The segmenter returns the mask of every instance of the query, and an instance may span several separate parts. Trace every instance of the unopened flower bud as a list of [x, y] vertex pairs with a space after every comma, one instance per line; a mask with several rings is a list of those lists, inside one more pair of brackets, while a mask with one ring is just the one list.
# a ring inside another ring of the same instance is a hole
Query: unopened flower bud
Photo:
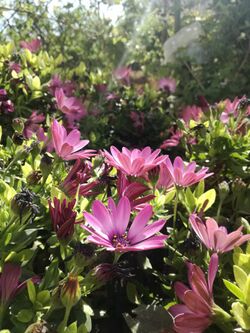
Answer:
[[4, 89], [0, 89], [0, 102], [7, 101], [8, 99], [7, 91]]
[[38, 206], [33, 203], [34, 197], [35, 199], [35, 194], [30, 191], [26, 189], [23, 189], [21, 192], [16, 194], [11, 201], [11, 208], [14, 214], [17, 215], [24, 215], [29, 212], [36, 213], [38, 210]]
[[71, 274], [70, 273], [66, 280], [61, 287], [61, 300], [62, 304], [66, 307], [72, 307], [80, 300], [81, 296], [81, 291], [78, 279], [78, 276], [75, 276]]
[[17, 145], [22, 145], [24, 140], [24, 136], [21, 134], [17, 132], [15, 132], [12, 137], [13, 144], [14, 143]]
[[53, 158], [46, 153], [45, 153], [42, 158], [40, 164], [40, 169], [44, 178], [47, 178], [51, 171], [52, 170]]
[[229, 187], [228, 183], [225, 181], [221, 182], [218, 186], [219, 190], [219, 196], [221, 201], [223, 201], [227, 196], [230, 190]]
[[15, 131], [19, 133], [22, 133], [24, 128], [24, 123], [22, 119], [20, 118], [14, 118], [12, 121], [12, 126]]
[[154, 167], [153, 169], [149, 170], [148, 175], [150, 181], [154, 184], [158, 181], [160, 169], [160, 167], [158, 166]]
[[36, 171], [31, 172], [27, 177], [26, 180], [28, 185], [37, 185], [42, 177], [42, 176], [41, 172], [36, 170]]

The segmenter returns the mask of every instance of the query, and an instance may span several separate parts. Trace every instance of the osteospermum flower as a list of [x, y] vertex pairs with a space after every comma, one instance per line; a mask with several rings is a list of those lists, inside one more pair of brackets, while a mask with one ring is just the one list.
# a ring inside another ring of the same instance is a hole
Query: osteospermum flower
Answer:
[[160, 231], [166, 222], [165, 220], [160, 220], [148, 225], [149, 220], [152, 215], [152, 207], [148, 205], [140, 211], [131, 224], [129, 225], [131, 209], [130, 203], [128, 197], [122, 197], [116, 207], [116, 205], [111, 197], [108, 201], [108, 209], [98, 200], [94, 201], [92, 208], [92, 214], [85, 212], [84, 215], [87, 225], [82, 225], [82, 227], [90, 233], [88, 240], [99, 245], [104, 247], [110, 251], [124, 252], [131, 251], [139, 251], [163, 247], [167, 236], [162, 234], [156, 236], [156, 233]]
[[218, 268], [218, 258], [217, 254], [213, 254], [210, 261], [208, 272], [208, 278], [206, 281], [205, 275], [201, 269], [196, 265], [188, 262], [188, 277], [190, 289], [187, 286], [180, 282], [175, 282], [175, 290], [177, 297], [185, 304], [178, 304], [173, 306], [168, 310], [173, 317], [174, 321], [174, 329], [176, 333], [202, 333], [212, 324], [213, 308], [214, 304], [213, 297], [213, 284]]
[[21, 41], [20, 43], [20, 47], [26, 49], [28, 49], [30, 52], [35, 53], [41, 48], [42, 44], [41, 40], [37, 38], [33, 39], [29, 41]]
[[76, 129], [72, 130], [68, 135], [65, 128], [57, 122], [58, 121], [54, 119], [51, 127], [52, 141], [53, 145], [58, 156], [65, 160], [73, 160], [81, 158], [88, 158], [95, 155], [95, 150], [80, 150], [84, 147], [89, 143], [89, 140], [80, 140], [80, 132]]
[[219, 227], [217, 223], [214, 219], [210, 218], [206, 219], [206, 221], [202, 221], [198, 215], [194, 214], [190, 214], [189, 221], [193, 229], [198, 237], [205, 246], [209, 249], [213, 251], [222, 253], [230, 251], [236, 247], [241, 245], [246, 241], [250, 240], [250, 234], [244, 235], [241, 233], [243, 226], [240, 227], [235, 231], [228, 234], [227, 229], [222, 226]]
[[186, 106], [181, 112], [181, 117], [184, 121], [184, 122], [188, 124], [190, 120], [198, 121], [201, 117], [203, 113], [201, 108], [197, 106], [193, 105], [191, 106]]
[[63, 88], [56, 88], [55, 93], [55, 97], [58, 108], [60, 110], [71, 120], [79, 120], [87, 114], [86, 110], [84, 106], [78, 98], [74, 97], [67, 97], [64, 93]]
[[208, 169], [203, 167], [196, 173], [196, 162], [192, 162], [185, 165], [181, 157], [176, 157], [173, 164], [167, 156], [167, 160], [160, 165], [160, 174], [159, 179], [157, 185], [158, 187], [162, 187], [169, 188], [175, 185], [182, 187], [187, 187], [192, 185], [208, 177], [214, 173], [207, 173]]
[[146, 147], [142, 150], [136, 149], [130, 150], [124, 147], [122, 149], [122, 153], [115, 147], [113, 146], [110, 148], [111, 154], [105, 150], [104, 153], [108, 164], [113, 166], [117, 169], [123, 172], [124, 174], [132, 176], [145, 176], [146, 172], [152, 169], [156, 166], [163, 162], [166, 158], [166, 156], [158, 156], [160, 153], [160, 149], [152, 151], [150, 147]]

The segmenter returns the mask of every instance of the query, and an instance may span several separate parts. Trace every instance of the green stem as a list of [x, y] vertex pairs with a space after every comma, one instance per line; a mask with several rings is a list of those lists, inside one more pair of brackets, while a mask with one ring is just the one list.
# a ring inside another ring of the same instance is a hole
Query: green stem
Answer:
[[178, 190], [176, 186], [176, 192], [174, 204], [173, 220], [173, 229], [174, 243], [176, 239], [176, 227], [177, 215], [178, 199]]
[[168, 243], [166, 243], [167, 248], [168, 248], [176, 254], [184, 260], [182, 261], [187, 261], [189, 260], [188, 257], [185, 256], [175, 248], [173, 247]]
[[213, 319], [216, 325], [225, 333], [231, 332], [233, 331], [232, 322], [231, 324], [232, 318], [230, 314], [229, 314], [216, 304], [214, 304], [213, 308], [213, 312], [214, 314]]
[[59, 325], [57, 331], [58, 329], [58, 333], [64, 333], [66, 327], [68, 322], [69, 317], [71, 310], [71, 306], [67, 307], [66, 306], [65, 313], [63, 320]]
[[219, 219], [220, 215], [223, 202], [223, 200], [220, 200], [219, 203], [217, 211], [216, 218], [217, 222], [219, 222]]
[[116, 264], [119, 260], [121, 256], [123, 253], [119, 252], [115, 252], [115, 254], [113, 264]]
[[0, 329], [4, 328], [3, 327], [3, 321], [5, 313], [5, 307], [2, 305], [0, 305]]

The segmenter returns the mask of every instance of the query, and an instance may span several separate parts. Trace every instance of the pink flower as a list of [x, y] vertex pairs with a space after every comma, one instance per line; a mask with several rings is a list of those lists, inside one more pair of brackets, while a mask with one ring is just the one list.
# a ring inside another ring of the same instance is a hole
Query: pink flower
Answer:
[[113, 72], [113, 76], [118, 80], [125, 84], [129, 85], [130, 83], [131, 69], [128, 67], [117, 67]]
[[10, 62], [9, 64], [9, 68], [12, 72], [13, 69], [16, 73], [19, 73], [21, 70], [21, 65], [17, 63], [13, 62]]
[[174, 321], [174, 329], [176, 333], [203, 333], [212, 323], [213, 307], [214, 303], [213, 298], [213, 292], [212, 292], [214, 280], [218, 269], [218, 258], [217, 254], [213, 254], [211, 258], [208, 270], [208, 278], [206, 281], [205, 275], [201, 269], [196, 265], [188, 262], [188, 278], [191, 289], [190, 290], [187, 286], [180, 282], [175, 282], [175, 290], [177, 297], [185, 304], [178, 304], [173, 306], [168, 310], [173, 317]]
[[181, 117], [184, 121], [187, 125], [188, 124], [190, 120], [199, 121], [203, 113], [201, 108], [194, 105], [191, 106], [186, 106], [181, 112]]
[[90, 162], [84, 162], [78, 159], [75, 163], [74, 165], [69, 172], [68, 175], [60, 186], [65, 193], [70, 197], [74, 197], [78, 191], [79, 195], [84, 196], [88, 196], [96, 194], [93, 190], [99, 183], [98, 179], [89, 183], [88, 184], [88, 180], [92, 177], [92, 167]]
[[117, 187], [119, 198], [125, 196], [129, 199], [131, 207], [131, 209], [138, 210], [140, 210], [145, 207], [146, 203], [153, 199], [155, 197], [153, 194], [149, 194], [145, 196], [142, 196], [145, 192], [150, 190], [149, 187], [141, 183], [137, 182], [129, 182], [129, 181], [123, 173], [119, 172], [117, 184]]
[[77, 213], [73, 211], [73, 210], [76, 200], [71, 201], [67, 205], [66, 199], [64, 199], [62, 203], [61, 203], [59, 199], [55, 198], [53, 200], [53, 207], [50, 200], [49, 201], [49, 209], [52, 222], [53, 229], [56, 233], [59, 240], [66, 241], [70, 241], [74, 233], [74, 227], [76, 223], [76, 217]]
[[172, 134], [170, 138], [165, 140], [164, 141], [160, 147], [161, 149], [165, 149], [169, 147], [174, 147], [179, 145], [180, 141], [183, 136], [183, 132], [182, 131], [178, 129], [176, 130], [175, 131], [173, 127], [169, 129], [169, 133], [171, 133]]
[[28, 139], [32, 137], [33, 133], [39, 133], [40, 126], [39, 124], [43, 122], [45, 120], [45, 116], [43, 114], [39, 114], [35, 111], [33, 111], [31, 115], [26, 121], [24, 125], [24, 128], [23, 133], [24, 137]]
[[121, 197], [117, 206], [111, 198], [108, 201], [108, 209], [98, 200], [94, 201], [92, 208], [93, 214], [85, 212], [84, 215], [86, 221], [89, 226], [83, 225], [81, 226], [91, 234], [88, 238], [89, 241], [104, 247], [110, 251], [124, 252], [131, 251], [140, 251], [164, 247], [164, 242], [168, 236], [164, 235], [154, 235], [162, 229], [166, 221], [162, 220], [159, 220], [147, 226], [147, 224], [152, 215], [152, 207], [148, 205], [138, 213], [133, 222], [129, 225], [131, 210], [129, 199], [126, 197]]
[[158, 87], [158, 89], [165, 91], [169, 91], [170, 93], [174, 93], [176, 89], [176, 83], [175, 79], [174, 79], [170, 77], [167, 77], [159, 79], [157, 83]]
[[236, 119], [239, 113], [239, 112], [238, 108], [241, 101], [245, 99], [245, 97], [240, 98], [236, 97], [233, 101], [232, 103], [230, 99], [226, 99], [224, 102], [225, 106], [225, 108], [220, 117], [220, 120], [224, 123], [228, 123], [229, 121], [230, 116], [232, 116]]
[[115, 147], [113, 146], [110, 148], [111, 154], [105, 150], [104, 153], [108, 164], [113, 166], [117, 169], [123, 172], [124, 174], [138, 177], [143, 176], [150, 170], [161, 163], [166, 159], [166, 156], [158, 156], [160, 153], [160, 149], [158, 149], [153, 152], [150, 147], [146, 147], [142, 150], [134, 149], [131, 151], [124, 147], [122, 149], [122, 153]]
[[208, 169], [203, 167], [197, 172], [195, 172], [196, 168], [196, 162], [192, 162], [185, 165], [181, 157], [176, 157], [173, 164], [172, 164], [170, 160], [168, 156], [166, 160], [160, 166], [160, 174], [159, 179], [157, 185], [158, 187], [162, 187], [169, 188], [173, 186], [187, 187], [192, 185], [212, 175], [214, 173], [207, 173]]
[[69, 160], [73, 160], [81, 158], [88, 158], [95, 155], [95, 150], [80, 150], [90, 142], [87, 140], [80, 140], [80, 132], [76, 129], [73, 130], [67, 135], [66, 129], [57, 122], [57, 120], [53, 120], [52, 127], [51, 125], [52, 142], [55, 150], [58, 156], [67, 161]]
[[113, 101], [119, 99], [119, 96], [113, 92], [110, 92], [106, 94], [106, 100], [109, 101]]
[[56, 89], [63, 89], [64, 94], [68, 97], [72, 96], [76, 88], [76, 86], [74, 82], [68, 81], [63, 82], [59, 76], [57, 74], [53, 76], [49, 84], [49, 90], [52, 95], [55, 96], [55, 93]]
[[[19, 283], [19, 279], [20, 279], [22, 273], [21, 268], [19, 265], [12, 263], [5, 263], [1, 274], [0, 275], [0, 297], [1, 303], [3, 306], [7, 306], [11, 300], [15, 297], [16, 294], [24, 288], [25, 288], [27, 280], [21, 283]], [[31, 277], [32, 281], [35, 283], [40, 281], [41, 280], [37, 277]]]
[[74, 121], [76, 120], [78, 121], [87, 114], [86, 110], [84, 106], [80, 101], [80, 100], [75, 97], [67, 97], [64, 93], [63, 89], [58, 87], [55, 91], [55, 96], [58, 109], [64, 113], [70, 121]]
[[243, 226], [240, 227], [235, 231], [228, 234], [227, 230], [224, 226], [219, 227], [217, 223], [214, 219], [210, 218], [206, 219], [206, 221], [202, 221], [198, 215], [194, 214], [190, 214], [189, 221], [193, 229], [200, 240], [207, 248], [215, 252], [222, 253], [230, 251], [236, 247], [240, 246], [246, 241], [250, 240], [250, 234], [244, 235], [241, 233]]
[[37, 39], [34, 39], [28, 42], [24, 41], [21, 41], [20, 43], [20, 47], [26, 49], [28, 49], [30, 52], [35, 53], [41, 48], [42, 44], [40, 39], [36, 38]]

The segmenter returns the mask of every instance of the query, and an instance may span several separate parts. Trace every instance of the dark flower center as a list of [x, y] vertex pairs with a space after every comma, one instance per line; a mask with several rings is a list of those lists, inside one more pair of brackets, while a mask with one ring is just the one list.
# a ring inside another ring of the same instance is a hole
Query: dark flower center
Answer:
[[129, 246], [129, 242], [127, 238], [127, 232], [121, 235], [113, 235], [112, 242], [113, 246], [117, 248], [123, 248]]

